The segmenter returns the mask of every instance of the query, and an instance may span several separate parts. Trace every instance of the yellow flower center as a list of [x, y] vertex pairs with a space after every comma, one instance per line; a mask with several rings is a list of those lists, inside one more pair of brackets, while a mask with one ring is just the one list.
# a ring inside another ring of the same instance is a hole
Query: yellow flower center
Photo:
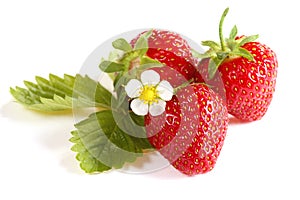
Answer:
[[158, 102], [158, 93], [156, 89], [156, 86], [150, 85], [144, 85], [140, 92], [140, 94], [139, 98], [143, 101], [144, 101], [145, 104], [151, 104], [155, 102]]

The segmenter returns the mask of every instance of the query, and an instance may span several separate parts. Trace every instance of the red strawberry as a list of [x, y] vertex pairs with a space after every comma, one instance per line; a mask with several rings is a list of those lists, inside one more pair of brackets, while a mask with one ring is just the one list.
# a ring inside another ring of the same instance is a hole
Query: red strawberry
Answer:
[[226, 107], [223, 103], [223, 100], [213, 91], [203, 84], [192, 84], [179, 90], [167, 104], [165, 112], [161, 115], [155, 117], [148, 115], [145, 117], [146, 129], [148, 137], [150, 142], [165, 158], [169, 160], [172, 165], [181, 172], [190, 176], [207, 172], [213, 169], [214, 166], [222, 148], [226, 133], [228, 124], [228, 116]]
[[[196, 65], [196, 61], [192, 55], [191, 49], [186, 40], [181, 37], [178, 33], [170, 32], [171, 31], [153, 29], [151, 34], [148, 38], [148, 49], [146, 55], [153, 59], [154, 59], [166, 65], [166, 66], [176, 70], [181, 75], [183, 75], [186, 80], [184, 82], [188, 81], [193, 78], [198, 80], [202, 79], [201, 78], [195, 67]], [[141, 35], [145, 33], [144, 31], [130, 42], [133, 47]], [[178, 82], [171, 85], [178, 85], [184, 83], [181, 81], [176, 80]], [[158, 72], [159, 69], [153, 69]], [[168, 76], [168, 73], [163, 76]]]
[[252, 121], [261, 119], [265, 114], [271, 102], [275, 88], [278, 64], [276, 54], [267, 46], [258, 42], [252, 42], [258, 37], [257, 35], [246, 37], [236, 37], [237, 31], [236, 25], [232, 30], [228, 39], [223, 40], [222, 29], [223, 21], [228, 11], [228, 7], [223, 14], [220, 23], [220, 35], [221, 45], [211, 41], [204, 41], [203, 44], [209, 46], [210, 48], [204, 55], [205, 58], [198, 63], [198, 70], [203, 76], [206, 83], [213, 86], [212, 88], [225, 98], [226, 97], [228, 112], [239, 119], [247, 121]]

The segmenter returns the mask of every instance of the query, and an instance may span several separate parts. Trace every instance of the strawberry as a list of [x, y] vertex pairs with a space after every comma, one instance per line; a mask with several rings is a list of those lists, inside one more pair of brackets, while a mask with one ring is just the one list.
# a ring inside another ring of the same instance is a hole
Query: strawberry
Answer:
[[[164, 64], [168, 67], [176, 70], [179, 74], [178, 76], [180, 80], [176, 80], [176, 76], [172, 79], [177, 81], [175, 82], [171, 80], [171, 84], [177, 86], [183, 83], [192, 79], [200, 80], [201, 78], [199, 74], [196, 69], [196, 61], [192, 54], [191, 49], [187, 41], [183, 38], [177, 33], [165, 30], [153, 29], [151, 34], [148, 38], [148, 49], [146, 53], [147, 56], [160, 62]], [[142, 35], [146, 32], [140, 34], [129, 43], [134, 46], [141, 35]], [[160, 73], [163, 78], [165, 77], [168, 78], [168, 74]], [[181, 74], [185, 79], [183, 82], [181, 79]], [[159, 73], [160, 69], [153, 69]], [[164, 71], [169, 71], [168, 69]]]
[[196, 68], [197, 60], [193, 57], [191, 49], [186, 40], [176, 33], [164, 30], [153, 29], [153, 30], [146, 31], [139, 34], [133, 39], [129, 43], [123, 38], [116, 39], [111, 45], [116, 49], [110, 53], [107, 60], [103, 59], [99, 66], [102, 71], [109, 73], [114, 81], [114, 85], [118, 87], [124, 83], [116, 84], [119, 82], [120, 78], [127, 74], [132, 75], [137, 74], [146, 69], [151, 69], [159, 73], [162, 80], [168, 80], [173, 87], [178, 87], [184, 83], [194, 81], [201, 82], [202, 78]]
[[271, 102], [275, 88], [278, 64], [276, 54], [267, 46], [258, 42], [253, 41], [258, 38], [258, 35], [236, 37], [237, 33], [237, 29], [235, 25], [230, 34], [229, 38], [223, 39], [222, 29], [223, 21], [228, 11], [228, 7], [224, 12], [221, 19], [219, 27], [220, 35], [220, 44], [212, 41], [205, 41], [201, 44], [211, 47], [208, 51], [199, 57], [205, 57], [199, 63], [197, 67], [199, 71], [203, 76], [205, 82], [226, 99], [228, 112], [239, 119], [247, 121], [253, 121], [261, 119], [265, 114]]
[[173, 166], [181, 172], [190, 176], [205, 173], [213, 169], [222, 148], [226, 133], [228, 124], [228, 116], [226, 107], [223, 102], [222, 98], [204, 84], [191, 84], [178, 90], [171, 100], [167, 102], [165, 111], [162, 115], [156, 116], [146, 115], [145, 118], [146, 130], [149, 141]]

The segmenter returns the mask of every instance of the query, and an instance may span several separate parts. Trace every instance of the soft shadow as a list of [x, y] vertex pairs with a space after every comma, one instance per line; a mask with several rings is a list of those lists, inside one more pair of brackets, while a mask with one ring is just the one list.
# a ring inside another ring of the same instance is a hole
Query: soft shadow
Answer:
[[74, 130], [74, 119], [71, 112], [44, 113], [26, 109], [25, 107], [15, 102], [11, 101], [3, 105], [0, 109], [0, 115], [5, 118], [8, 118], [12, 120], [16, 121], [16, 123], [23, 123], [30, 126], [34, 126], [35, 129], [37, 129], [38, 133], [35, 137], [36, 142], [41, 145], [43, 149], [49, 150], [56, 157], [59, 164], [67, 171], [71, 173], [82, 174], [81, 170], [77, 161], [75, 158], [75, 153], [70, 150], [72, 144], [69, 140], [71, 136], [70, 131]]
[[151, 151], [153, 152], [148, 152], [143, 155], [143, 157], [138, 158], [134, 163], [126, 164], [120, 171], [125, 173], [134, 174], [142, 174], [148, 177], [163, 180], [161, 179], [167, 180], [171, 180], [185, 178], [186, 176], [182, 174], [171, 166], [168, 160], [165, 159], [160, 153], [156, 151]]
[[153, 160], [150, 155], [146, 154], [145, 153], [142, 157], [138, 157], [133, 163], [126, 163], [122, 169], [119, 170], [126, 173], [141, 173], [145, 167], [147, 165], [153, 161]]
[[123, 166], [124, 167], [118, 171], [120, 171], [125, 173], [136, 174], [147, 174], [161, 169], [164, 168], [169, 165], [169, 162], [162, 156], [156, 151], [149, 151], [143, 153], [143, 156], [139, 157], [132, 163], [127, 163]]
[[176, 180], [180, 179], [189, 178], [191, 178], [181, 173], [173, 167], [170, 164], [169, 166], [157, 171], [147, 175], [148, 176], [156, 179], [163, 180]]
[[[123, 169], [118, 170], [122, 173], [128, 174], [139, 175], [148, 176], [146, 177], [162, 180], [176, 180], [185, 178], [189, 176], [187, 176], [181, 173], [175, 169], [169, 164], [169, 165], [159, 168], [150, 170], [148, 171], [142, 171], [136, 172], [130, 171], [129, 172], [127, 168], [124, 172], [124, 169]], [[132, 165], [132, 163], [128, 164], [131, 165]], [[151, 162], [155, 162], [157, 161], [153, 161]]]
[[[74, 118], [71, 112], [45, 113], [28, 110], [21, 105], [15, 102], [8, 102], [0, 108], [0, 115], [15, 121], [18, 123], [25, 123], [33, 126], [38, 129], [38, 133], [35, 137], [36, 142], [41, 145], [43, 149], [49, 150], [56, 157], [58, 162], [67, 172], [80, 175], [85, 173], [80, 169], [78, 161], [75, 159], [76, 153], [71, 151], [72, 144], [69, 140], [71, 136], [70, 131], [74, 130], [74, 120], [79, 120]], [[162, 156], [154, 155], [156, 154], [147, 153], [142, 157], [138, 158], [135, 162], [126, 164], [123, 168], [119, 170], [121, 173], [134, 174], [142, 174], [145, 176], [161, 180], [173, 180], [185, 178], [188, 176], [182, 174], [171, 166]]]
[[74, 129], [73, 125], [73, 121], [72, 117], [66, 117], [64, 118], [55, 119], [50, 122], [48, 120], [47, 125], [44, 125], [40, 128], [42, 129], [41, 134], [36, 136], [37, 143], [41, 144], [45, 148], [49, 150], [57, 159], [60, 165], [68, 172], [77, 174], [81, 174], [81, 169], [80, 171], [79, 164], [75, 157], [76, 153], [71, 151], [72, 143], [68, 141], [71, 137], [70, 131]]
[[68, 148], [68, 152], [64, 153], [61, 157], [60, 161], [60, 165], [65, 168], [66, 171], [70, 173], [79, 175], [84, 174], [85, 174], [83, 170], [80, 168], [79, 163], [75, 158], [76, 154], [75, 152], [71, 152], [70, 148], [69, 150]]
[[13, 101], [11, 101], [1, 106], [3, 107], [0, 108], [0, 115], [3, 117], [24, 122], [31, 122], [35, 120], [35, 119], [44, 118], [56, 118], [60, 116], [72, 116], [72, 112], [70, 111], [47, 112], [41, 112], [33, 110], [26, 109], [25, 107], [18, 103]]

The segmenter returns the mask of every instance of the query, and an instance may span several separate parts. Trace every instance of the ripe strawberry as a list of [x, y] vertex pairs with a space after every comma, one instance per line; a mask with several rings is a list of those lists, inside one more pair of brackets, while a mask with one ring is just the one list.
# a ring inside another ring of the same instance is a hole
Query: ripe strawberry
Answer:
[[161, 115], [155, 117], [148, 115], [145, 117], [146, 131], [150, 142], [165, 158], [169, 160], [172, 165], [181, 172], [190, 176], [207, 172], [213, 169], [222, 148], [226, 133], [228, 124], [228, 116], [226, 107], [223, 103], [222, 98], [217, 95], [213, 90], [202, 84], [192, 84], [179, 90], [167, 104], [165, 112]]
[[229, 9], [226, 9], [223, 14], [219, 25], [221, 45], [211, 41], [204, 41], [203, 44], [208, 46], [211, 48], [202, 56], [204, 57], [197, 66], [199, 71], [203, 76], [206, 83], [213, 86], [212, 88], [225, 98], [226, 97], [228, 112], [239, 119], [247, 121], [253, 121], [261, 119], [265, 114], [271, 102], [275, 88], [278, 64], [276, 54], [267, 46], [258, 42], [252, 42], [258, 37], [257, 35], [246, 37], [236, 37], [237, 31], [236, 25], [232, 30], [228, 39], [223, 40], [222, 29], [223, 21]]
[[[195, 79], [200, 80], [201, 78], [199, 74], [196, 69], [196, 61], [192, 54], [191, 49], [189, 45], [185, 39], [184, 39], [177, 33], [164, 30], [153, 29], [151, 34], [148, 38], [148, 49], [146, 55], [153, 59], [154, 59], [164, 64], [168, 67], [176, 70], [179, 74], [184, 76], [185, 81], [178, 81], [171, 85], [179, 85], [194, 78]], [[146, 32], [140, 34], [129, 43], [134, 46], [141, 35]], [[159, 69], [153, 69], [158, 72], [159, 72]], [[163, 76], [168, 76], [168, 73]]]

